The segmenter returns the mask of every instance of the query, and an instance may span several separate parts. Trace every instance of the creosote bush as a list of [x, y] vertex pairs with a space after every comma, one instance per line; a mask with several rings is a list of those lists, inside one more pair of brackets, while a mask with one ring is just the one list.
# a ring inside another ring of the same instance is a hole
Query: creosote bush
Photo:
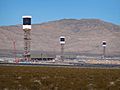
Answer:
[[120, 90], [120, 69], [102, 69], [80, 68], [75, 68], [57, 67], [44, 67], [20, 66], [0, 66], [0, 90]]

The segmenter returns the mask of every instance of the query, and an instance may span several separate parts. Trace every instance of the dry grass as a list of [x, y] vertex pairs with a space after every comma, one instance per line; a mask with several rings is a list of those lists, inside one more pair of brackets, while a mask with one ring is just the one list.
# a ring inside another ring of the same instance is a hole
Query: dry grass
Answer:
[[22, 66], [0, 66], [0, 90], [120, 90], [120, 69], [96, 69], [78, 68], [72, 68], [48, 67], [40, 67]]

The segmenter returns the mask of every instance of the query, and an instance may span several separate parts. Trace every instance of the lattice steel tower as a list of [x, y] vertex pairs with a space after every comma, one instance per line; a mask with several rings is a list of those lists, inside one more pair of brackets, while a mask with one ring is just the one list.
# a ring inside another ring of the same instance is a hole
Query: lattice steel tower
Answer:
[[24, 60], [26, 61], [30, 61], [31, 59], [31, 58], [30, 55], [31, 57], [30, 51], [30, 47], [31, 39], [30, 35], [31, 27], [31, 18], [33, 17], [29, 16], [24, 16], [22, 17], [23, 19], [23, 24], [24, 38]]

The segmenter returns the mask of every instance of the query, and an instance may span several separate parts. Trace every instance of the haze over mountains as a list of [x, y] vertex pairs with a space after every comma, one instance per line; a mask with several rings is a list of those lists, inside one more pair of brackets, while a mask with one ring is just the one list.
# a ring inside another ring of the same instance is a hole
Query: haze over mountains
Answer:
[[[106, 49], [107, 55], [116, 55], [120, 56], [120, 26], [97, 19], [83, 19], [79, 20], [73, 19], [61, 19], [61, 20], [46, 22], [48, 23], [36, 24], [32, 25], [31, 36], [31, 50], [34, 51], [54, 52], [60, 52], [59, 36], [63, 35], [66, 37], [66, 41], [65, 50], [67, 52], [84, 53], [91, 54], [101, 54], [102, 52], [102, 46], [101, 44], [103, 40], [107, 41], [107, 47]], [[22, 29], [22, 25], [16, 25], [12, 26], [1, 26], [0, 29], [0, 50], [13, 50], [13, 40], [17, 41], [16, 42], [16, 46], [17, 50], [23, 50], [24, 48], [24, 43], [23, 39], [24, 37], [24, 33]]]

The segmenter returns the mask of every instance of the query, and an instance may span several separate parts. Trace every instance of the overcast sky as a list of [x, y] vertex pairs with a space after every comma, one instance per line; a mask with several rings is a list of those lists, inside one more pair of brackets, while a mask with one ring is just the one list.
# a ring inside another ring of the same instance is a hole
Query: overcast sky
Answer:
[[70, 18], [74, 19], [93, 18], [101, 19], [108, 22], [112, 22], [112, 23], [120, 25], [120, 0], [0, 0], [0, 26], [7, 25], [11, 25], [22, 24], [22, 16], [25, 15], [30, 15], [34, 18], [32, 18], [32, 22], [33, 24], [37, 23], [41, 23], [49, 21], [57, 20], [66, 18], [68, 19]]

